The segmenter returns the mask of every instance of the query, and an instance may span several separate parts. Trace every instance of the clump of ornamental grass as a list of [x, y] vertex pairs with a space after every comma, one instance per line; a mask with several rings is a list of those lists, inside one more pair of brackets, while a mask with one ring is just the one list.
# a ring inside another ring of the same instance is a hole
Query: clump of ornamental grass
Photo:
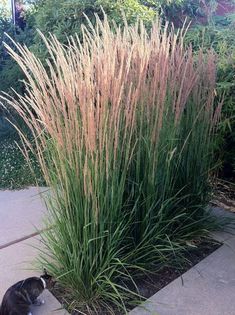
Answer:
[[82, 29], [82, 38], [70, 37], [68, 46], [63, 46], [53, 34], [47, 39], [41, 34], [50, 56], [45, 67], [27, 47], [16, 44], [17, 52], [8, 47], [9, 51], [26, 75], [25, 94], [16, 97], [2, 96], [17, 111], [31, 131], [34, 141], [33, 147], [24, 134], [18, 130], [25, 145], [26, 158], [29, 147], [36, 154], [46, 181], [52, 192], [48, 200], [48, 224], [51, 228], [44, 233], [43, 238], [47, 249], [41, 256], [49, 271], [55, 275], [66, 289], [73, 308], [78, 309], [85, 314], [92, 313], [112, 314], [121, 309], [126, 311], [126, 305], [140, 298], [134, 281], [145, 271], [155, 271], [174, 260], [178, 261], [191, 240], [206, 235], [214, 225], [205, 208], [209, 196], [208, 175], [211, 168], [213, 133], [220, 109], [213, 106], [215, 83], [215, 67], [214, 56], [211, 51], [196, 58], [191, 47], [183, 48], [184, 31], [174, 32], [167, 24], [164, 28], [159, 21], [155, 22], [149, 34], [141, 22], [123, 29], [108, 23], [106, 17], [102, 23], [97, 17], [96, 26]]

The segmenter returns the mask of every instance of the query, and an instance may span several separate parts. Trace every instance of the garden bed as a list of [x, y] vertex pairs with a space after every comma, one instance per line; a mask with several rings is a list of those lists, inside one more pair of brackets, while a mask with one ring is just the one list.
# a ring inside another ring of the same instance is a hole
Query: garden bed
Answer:
[[[212, 239], [207, 239], [199, 240], [191, 243], [191, 249], [186, 252], [183, 256], [184, 260], [178, 263], [173, 266], [164, 266], [161, 270], [156, 273], [144, 273], [136, 282], [139, 292], [139, 294], [143, 297], [143, 301], [149, 298], [177, 278], [183, 275], [187, 271], [197, 264], [202, 260], [211, 254], [222, 245], [222, 244]], [[70, 299], [69, 294], [59, 283], [56, 283], [54, 287], [51, 291], [53, 295], [57, 298], [64, 307], [71, 311], [74, 301]], [[96, 312], [86, 313], [86, 310], [73, 310], [72, 315], [84, 314], [99, 315], [107, 315], [111, 314], [106, 311], [100, 310], [97, 314]], [[121, 311], [117, 311], [113, 314], [122, 315]], [[128, 307], [129, 311], [133, 309], [133, 305]], [[184, 280], [182, 276], [182, 285]], [[132, 290], [131, 286], [128, 287]]]

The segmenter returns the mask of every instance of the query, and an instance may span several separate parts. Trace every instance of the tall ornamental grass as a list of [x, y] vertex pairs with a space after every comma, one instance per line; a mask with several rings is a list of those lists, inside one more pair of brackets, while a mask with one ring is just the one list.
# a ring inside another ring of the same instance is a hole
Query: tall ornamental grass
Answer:
[[14, 99], [7, 95], [2, 96], [21, 116], [31, 131], [34, 141], [33, 146], [19, 129], [27, 156], [29, 150], [34, 148], [47, 184], [53, 190], [47, 202], [49, 215], [47, 224], [51, 227], [43, 236], [46, 249], [41, 258], [51, 273], [57, 277], [66, 290], [66, 294], [73, 302], [70, 308], [77, 308], [85, 314], [91, 313], [112, 314], [118, 309], [126, 310], [125, 303], [140, 299], [135, 280], [146, 271], [155, 271], [174, 260], [178, 262], [191, 240], [205, 235], [214, 224], [205, 210], [208, 194], [208, 174], [210, 170], [214, 127], [219, 117], [220, 108], [213, 108], [215, 81], [215, 65], [213, 53], [201, 54], [196, 59], [191, 48], [185, 49], [183, 45], [184, 31], [175, 32], [167, 25], [162, 28], [160, 22], [155, 22], [149, 34], [141, 23], [121, 29], [108, 23], [107, 18], [102, 22], [97, 18], [96, 26], [82, 29], [82, 38], [70, 37], [68, 46], [63, 46], [53, 34], [48, 39], [41, 34], [50, 57], [44, 66], [27, 47], [16, 44], [17, 52], [8, 47], [9, 51], [26, 75], [24, 96], [19, 95]]

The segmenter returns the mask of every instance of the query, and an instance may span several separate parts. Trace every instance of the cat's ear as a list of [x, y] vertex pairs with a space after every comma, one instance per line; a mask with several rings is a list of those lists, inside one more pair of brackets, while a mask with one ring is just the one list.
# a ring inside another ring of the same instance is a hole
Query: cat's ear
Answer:
[[52, 278], [52, 276], [48, 273], [46, 268], [43, 269], [44, 272], [42, 276], [44, 279], [48, 279], [47, 280]]

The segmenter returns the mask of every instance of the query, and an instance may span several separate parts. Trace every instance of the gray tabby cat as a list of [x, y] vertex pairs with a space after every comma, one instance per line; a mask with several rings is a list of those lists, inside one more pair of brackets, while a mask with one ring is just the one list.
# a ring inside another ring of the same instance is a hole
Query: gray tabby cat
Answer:
[[52, 281], [52, 277], [47, 274], [46, 270], [44, 270], [44, 274], [39, 277], [33, 277], [22, 280], [18, 282], [9, 288], [6, 292], [3, 298], [0, 310], [0, 315], [32, 315], [31, 310], [32, 305], [40, 306], [40, 305], [44, 304], [44, 301], [39, 299], [39, 295], [43, 292], [44, 289], [51, 286]]

